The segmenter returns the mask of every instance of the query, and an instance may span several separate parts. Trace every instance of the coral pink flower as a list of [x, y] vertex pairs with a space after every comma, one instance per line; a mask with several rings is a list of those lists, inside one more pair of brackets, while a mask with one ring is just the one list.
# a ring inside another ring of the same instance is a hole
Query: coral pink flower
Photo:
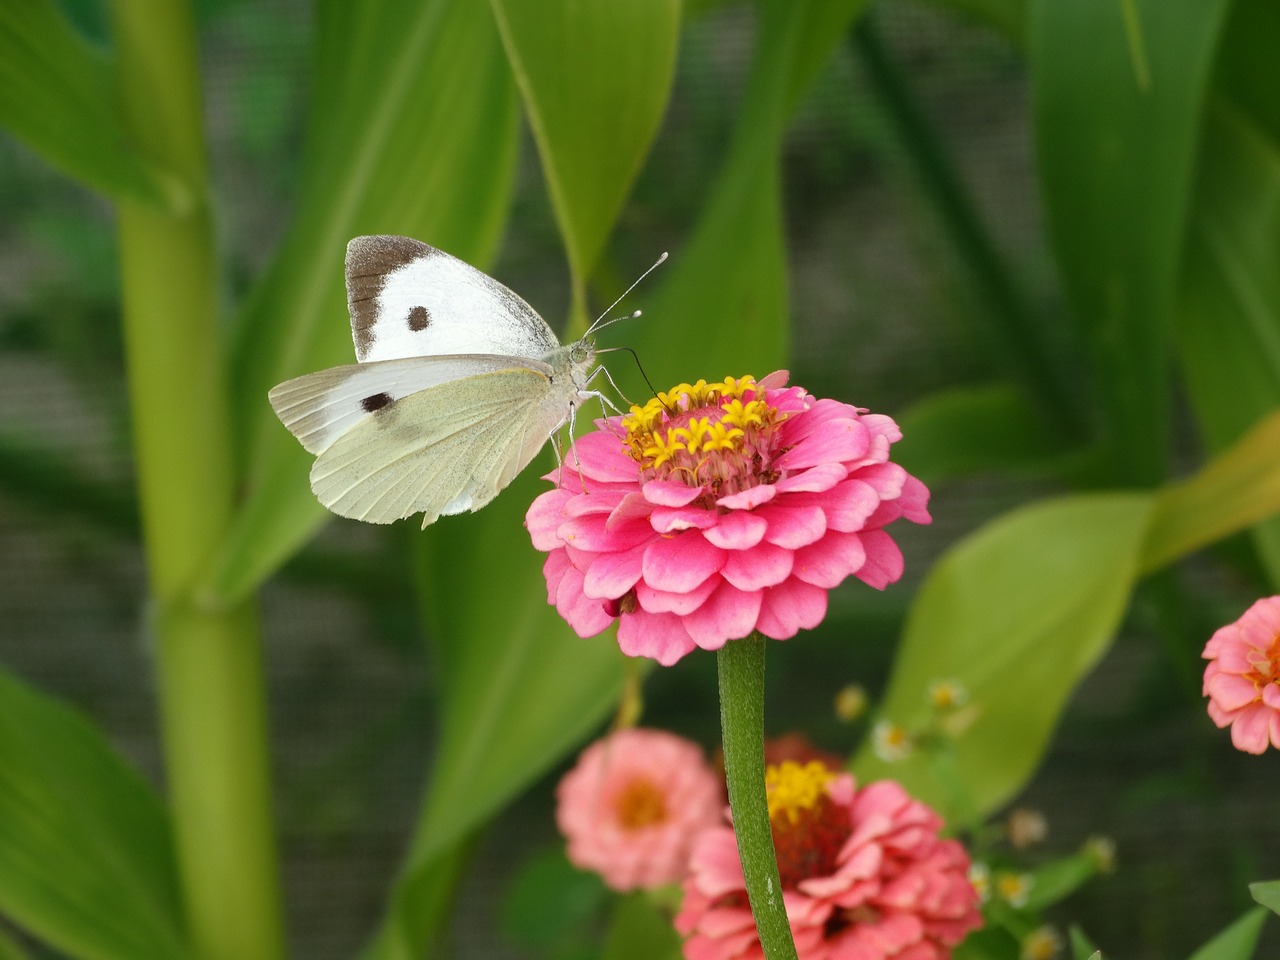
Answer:
[[623, 729], [590, 745], [557, 787], [557, 824], [568, 841], [567, 857], [575, 866], [600, 872], [609, 887], [621, 891], [659, 886], [680, 881], [685, 876], [690, 848], [696, 835], [720, 819], [723, 785], [709, 767], [698, 745], [661, 730]]
[[681, 385], [623, 416], [597, 422], [601, 429], [576, 440], [574, 457], [546, 477], [559, 485], [535, 499], [525, 519], [535, 547], [548, 553], [544, 566], [549, 600], [582, 638], [595, 635], [618, 618], [618, 641], [624, 652], [670, 665], [697, 647], [713, 650], [755, 631], [782, 640], [817, 625], [825, 616], [828, 592], [851, 574], [880, 589], [902, 576], [903, 556], [883, 528], [900, 517], [928, 524], [926, 487], [889, 459], [890, 446], [902, 436], [892, 419], [785, 386], [785, 371], [757, 381], [749, 377], [712, 384]]
[[1280, 750], [1280, 595], [1256, 601], [1236, 622], [1216, 630], [1206, 646], [1202, 656], [1210, 661], [1204, 673], [1203, 694], [1209, 697], [1208, 713], [1220, 729], [1230, 725], [1233, 745], [1240, 750], [1255, 754], [1262, 754], [1270, 743]]
[[[785, 906], [800, 960], [948, 960], [955, 945], [981, 924], [977, 892], [968, 879], [970, 860], [959, 842], [938, 837], [942, 822], [932, 809], [908, 796], [895, 781], [879, 781], [857, 791], [851, 774], [836, 774], [816, 762], [803, 767], [789, 762], [767, 769], [770, 814]], [[695, 844], [676, 928], [687, 937], [683, 953], [688, 960], [762, 960], [763, 953], [750, 912], [733, 831], [728, 825], [706, 830]]]

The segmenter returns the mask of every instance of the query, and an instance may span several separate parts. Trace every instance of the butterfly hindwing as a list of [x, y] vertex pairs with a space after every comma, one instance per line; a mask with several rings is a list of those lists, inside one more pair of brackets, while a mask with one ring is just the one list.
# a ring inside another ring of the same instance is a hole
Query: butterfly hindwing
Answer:
[[335, 438], [318, 456], [311, 473], [312, 490], [324, 505], [340, 515], [385, 524], [422, 511], [425, 525], [441, 515], [477, 509], [490, 501], [537, 453], [567, 407], [545, 372], [525, 367], [514, 367], [428, 387], [380, 408]]
[[346, 277], [353, 338], [359, 362], [445, 354], [502, 354], [517, 357], [539, 358], [560, 345], [547, 324], [522, 298], [497, 281], [460, 260], [415, 239], [392, 236], [362, 236], [347, 244]]

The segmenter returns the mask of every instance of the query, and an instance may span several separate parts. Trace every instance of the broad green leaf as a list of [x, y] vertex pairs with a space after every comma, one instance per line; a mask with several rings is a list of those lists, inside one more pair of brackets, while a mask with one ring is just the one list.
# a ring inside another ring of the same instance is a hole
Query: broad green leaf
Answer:
[[598, 874], [578, 869], [569, 863], [562, 843], [538, 855], [522, 866], [504, 900], [501, 916], [502, 929], [505, 935], [524, 948], [545, 950], [565, 941], [589, 927], [593, 916], [601, 910], [610, 894]]
[[680, 381], [768, 373], [782, 364], [788, 342], [786, 253], [783, 229], [780, 169], [782, 142], [789, 116], [865, 1], [767, 0], [759, 5], [755, 50], [743, 104], [723, 166], [710, 190], [707, 204], [686, 247], [674, 253], [664, 285], [645, 304], [646, 321], [637, 325], [633, 340], [655, 385], [662, 390]]
[[574, 292], [575, 321], [581, 321], [586, 280], [593, 271], [663, 115], [671, 88], [680, 20], [680, 0], [648, 0], [624, 3], [582, 3], [575, 0], [545, 0], [536, 4], [516, 0], [491, 0], [493, 11], [537, 143], [547, 186], [566, 248]]
[[963, 940], [952, 953], [952, 960], [1008, 960], [1019, 955], [1019, 945], [1017, 940], [1005, 927], [987, 926], [972, 933]]
[[233, 390], [245, 443], [250, 488], [246, 502], [225, 547], [213, 561], [205, 591], [209, 602], [232, 602], [248, 592], [298, 548], [330, 516], [312, 498], [307, 478], [311, 459], [276, 420], [266, 400], [267, 389], [290, 376], [354, 361], [344, 287], [343, 262], [347, 240], [361, 233], [400, 233], [420, 238], [480, 266], [494, 253], [509, 203], [516, 152], [517, 108], [515, 92], [489, 9], [466, 0], [436, 0], [410, 4], [387, 0], [357, 5], [328, 0], [319, 6], [316, 71], [298, 214], [272, 264], [240, 316]]
[[0, 930], [0, 960], [32, 960], [32, 955], [5, 931]]
[[1280, 914], [1280, 881], [1270, 881], [1268, 882], [1256, 882], [1249, 885], [1251, 895], [1256, 902], [1268, 909], [1273, 913]]
[[1113, 482], [1148, 484], [1162, 478], [1167, 454], [1171, 392], [1169, 365], [1177, 277], [1204, 98], [1219, 29], [1228, 5], [1225, 0], [1033, 0], [1029, 28], [1035, 137], [1050, 237], [1076, 319], [1094, 359], [1093, 385], [1105, 417], [1107, 464]]
[[78, 957], [96, 960], [132, 960], [139, 957], [189, 957], [177, 894], [178, 879], [170, 843], [169, 820], [161, 803], [141, 778], [82, 716], [0, 671], [0, 912], [58, 949]]
[[435, 860], [597, 728], [617, 701], [623, 677], [623, 660], [611, 631], [590, 640], [579, 639], [547, 603], [541, 555], [535, 552], [521, 523], [529, 504], [547, 485], [531, 467], [480, 514], [443, 519], [414, 541], [418, 557], [418, 578], [438, 664], [442, 714], [440, 738], [423, 809], [408, 858], [371, 956], [382, 958], [418, 957], [436, 933], [417, 900], [417, 891], [435, 871]]
[[[1210, 450], [1219, 450], [1233, 442], [1259, 417], [1280, 405], [1280, 145], [1257, 121], [1257, 111], [1247, 112], [1233, 100], [1218, 98], [1208, 113], [1202, 144], [1200, 176], [1184, 268], [1178, 332], [1181, 360], [1193, 408]], [[1280, 584], [1280, 520], [1261, 526], [1254, 534], [1274, 583]], [[1271, 85], [1280, 85], [1280, 74]]]
[[673, 926], [670, 916], [662, 912], [647, 894], [635, 893], [619, 899], [612, 916], [599, 960], [682, 960], [682, 939]]
[[1006, 383], [985, 386], [961, 388], [929, 396], [910, 408], [898, 420], [904, 437], [895, 450], [895, 459], [929, 485], [982, 471], [1043, 471], [1056, 459], [1061, 460], [1064, 442], [1019, 389]]
[[121, 117], [110, 59], [78, 33], [53, 0], [26, 0], [20, 3], [0, 3], [0, 123], [61, 171], [114, 200], [132, 200], [173, 211], [192, 207], [196, 193], [175, 174], [155, 168], [134, 145]]
[[1159, 492], [1141, 562], [1144, 573], [1154, 570], [1192, 551], [1259, 522], [1280, 512], [1280, 408], [1259, 423], [1235, 444], [1187, 481], [1170, 485]]
[[927, 577], [909, 615], [880, 716], [913, 730], [929, 719], [927, 688], [932, 680], [957, 679], [969, 693], [972, 724], [954, 743], [954, 768], [943, 782], [934, 779], [935, 765], [920, 751], [894, 764], [884, 763], [866, 745], [856, 758], [855, 769], [861, 781], [891, 777], [928, 802], [954, 801], [954, 783], [967, 785], [966, 813], [985, 814], [1009, 799], [1034, 772], [1071, 691], [1105, 651], [1120, 624], [1137, 571], [1137, 561], [1151, 511], [1153, 498], [1135, 493], [1066, 497], [1021, 509], [992, 522], [947, 551]]
[[1193, 953], [1187, 960], [1248, 960], [1252, 955], [1264, 921], [1267, 915], [1267, 911], [1260, 907], [1250, 910]]

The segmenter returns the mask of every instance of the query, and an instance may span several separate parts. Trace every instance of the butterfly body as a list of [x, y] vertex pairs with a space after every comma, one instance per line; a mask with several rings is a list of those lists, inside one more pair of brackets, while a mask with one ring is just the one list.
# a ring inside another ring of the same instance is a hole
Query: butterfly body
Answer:
[[424, 527], [442, 515], [473, 511], [485, 505], [521, 471], [583, 401], [598, 394], [589, 388], [597, 354], [588, 338], [562, 346], [543, 319], [522, 299], [492, 278], [437, 249], [405, 237], [356, 237], [347, 247], [346, 278], [357, 363], [305, 375], [273, 387], [268, 396], [280, 420], [316, 458], [310, 476], [312, 490], [323, 505], [342, 516], [383, 524], [422, 512]]

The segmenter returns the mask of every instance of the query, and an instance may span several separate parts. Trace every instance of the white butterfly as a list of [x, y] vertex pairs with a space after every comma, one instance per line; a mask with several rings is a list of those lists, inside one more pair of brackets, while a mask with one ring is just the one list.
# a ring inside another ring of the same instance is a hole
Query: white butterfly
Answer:
[[521, 298], [488, 275], [429, 245], [400, 236], [366, 236], [353, 239], [346, 249], [346, 283], [357, 362], [288, 380], [269, 391], [270, 402], [282, 422], [316, 458], [310, 474], [311, 488], [322, 504], [339, 515], [375, 523], [387, 523], [422, 512], [424, 528], [440, 516], [478, 510], [508, 485], [584, 401], [601, 393], [589, 389], [597, 359], [591, 335], [563, 347], [545, 321]]

